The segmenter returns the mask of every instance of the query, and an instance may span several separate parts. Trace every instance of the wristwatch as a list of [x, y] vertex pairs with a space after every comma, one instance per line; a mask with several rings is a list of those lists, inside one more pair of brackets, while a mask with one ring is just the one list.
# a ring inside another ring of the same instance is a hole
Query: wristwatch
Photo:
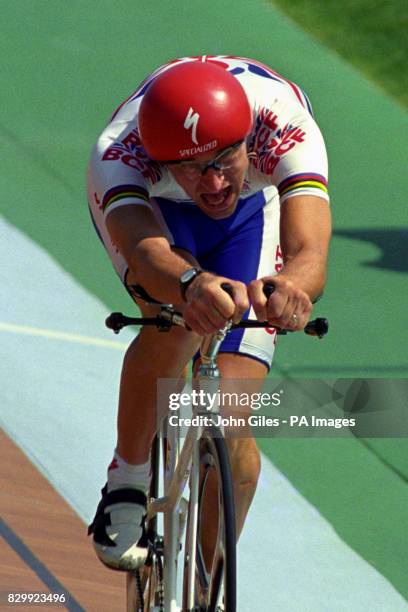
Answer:
[[187, 289], [197, 276], [201, 274], [204, 271], [196, 267], [192, 267], [184, 272], [180, 277], [180, 290], [184, 301], [186, 301], [186, 293]]

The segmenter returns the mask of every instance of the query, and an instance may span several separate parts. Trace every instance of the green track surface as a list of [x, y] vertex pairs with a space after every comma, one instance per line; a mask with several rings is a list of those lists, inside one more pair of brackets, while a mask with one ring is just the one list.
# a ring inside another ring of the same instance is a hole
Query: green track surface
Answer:
[[[2, 170], [0, 212], [50, 253], [81, 284], [115, 310], [131, 306], [93, 232], [86, 207], [85, 172], [90, 149], [113, 110], [149, 71], [174, 56], [207, 53], [233, 53], [263, 60], [306, 89], [327, 142], [331, 171], [331, 194], [335, 226], [330, 265], [330, 276], [324, 299], [316, 306], [316, 314], [329, 316], [331, 334], [322, 343], [299, 335], [280, 342], [275, 371], [278, 375], [321, 377], [403, 377], [408, 373], [406, 317], [408, 257], [407, 178], [407, 152], [401, 135], [408, 132], [407, 113], [337, 56], [321, 46], [265, 2], [243, 2], [162, 1], [146, 4], [121, 0], [92, 2], [35, 0], [21, 0], [12, 4], [1, 3], [1, 56], [8, 59], [0, 67], [3, 112], [0, 124]], [[408, 598], [407, 560], [408, 536], [404, 526], [408, 512], [406, 440], [334, 441], [318, 440], [262, 441], [263, 449], [330, 521], [345, 540], [380, 571]]]
[[403, 105], [408, 106], [408, 5], [406, 0], [344, 0], [340, 2], [332, 2], [325, 0], [272, 0], [272, 4], [279, 6], [291, 19], [309, 32], [326, 46], [334, 50], [364, 73], [369, 78], [380, 85]]

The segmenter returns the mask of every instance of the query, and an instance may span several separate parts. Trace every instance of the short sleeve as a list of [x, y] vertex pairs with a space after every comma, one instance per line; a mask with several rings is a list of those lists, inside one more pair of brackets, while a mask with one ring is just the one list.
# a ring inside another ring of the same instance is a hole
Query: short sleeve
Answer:
[[256, 170], [269, 177], [270, 182], [278, 189], [281, 203], [294, 195], [307, 194], [317, 195], [328, 200], [328, 164], [326, 148], [320, 129], [308, 110], [286, 100], [275, 99], [269, 107], [262, 105], [257, 109], [255, 128], [250, 148], [254, 155], [251, 162]]

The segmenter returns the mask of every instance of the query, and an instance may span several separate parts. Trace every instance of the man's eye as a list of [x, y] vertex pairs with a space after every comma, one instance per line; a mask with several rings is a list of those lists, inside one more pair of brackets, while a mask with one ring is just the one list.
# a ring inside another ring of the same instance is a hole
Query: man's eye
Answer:
[[237, 156], [237, 152], [235, 150], [234, 152], [230, 153], [226, 156], [222, 158], [221, 158], [220, 162], [221, 161], [224, 163], [229, 163], [234, 161]]

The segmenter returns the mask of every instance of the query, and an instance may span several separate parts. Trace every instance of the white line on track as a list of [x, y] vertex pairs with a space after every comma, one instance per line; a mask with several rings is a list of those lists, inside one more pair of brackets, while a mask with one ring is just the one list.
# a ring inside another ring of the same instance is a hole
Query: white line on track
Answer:
[[8, 332], [32, 336], [38, 336], [48, 338], [48, 339], [59, 340], [87, 345], [106, 347], [119, 350], [123, 350], [127, 348], [128, 344], [116, 341], [102, 339], [94, 337], [57, 331], [49, 329], [26, 326], [3, 323], [0, 322], [0, 331]]

